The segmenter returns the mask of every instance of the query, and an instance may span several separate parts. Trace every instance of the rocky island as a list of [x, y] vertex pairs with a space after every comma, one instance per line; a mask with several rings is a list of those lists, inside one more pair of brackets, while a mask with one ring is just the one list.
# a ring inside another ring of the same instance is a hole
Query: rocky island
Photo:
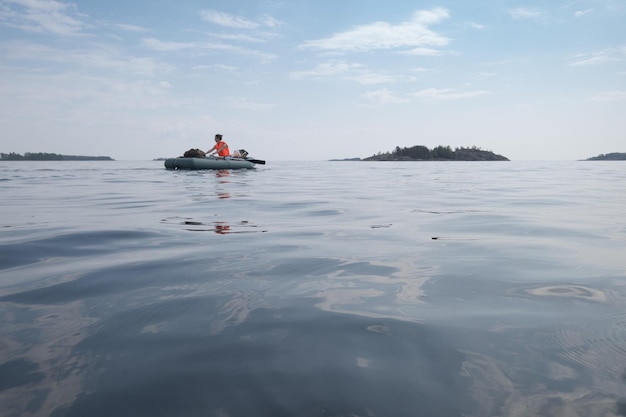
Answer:
[[626, 160], [626, 153], [622, 153], [614, 152], [613, 153], [603, 154], [601, 154], [597, 156], [586, 159], [586, 161], [590, 161], [611, 160]]
[[418, 145], [409, 148], [405, 147], [404, 148], [396, 147], [393, 152], [379, 153], [364, 159], [364, 161], [509, 161], [509, 159], [501, 155], [496, 154], [490, 151], [484, 150], [477, 147], [465, 148], [457, 148], [453, 150], [448, 146], [437, 146], [431, 150], [425, 146]]

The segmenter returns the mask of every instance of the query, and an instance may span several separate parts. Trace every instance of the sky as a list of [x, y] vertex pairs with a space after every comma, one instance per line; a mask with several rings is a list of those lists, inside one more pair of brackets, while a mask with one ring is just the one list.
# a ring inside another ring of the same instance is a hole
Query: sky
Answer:
[[210, 149], [215, 133], [223, 134], [231, 149], [246, 149], [253, 158], [279, 161], [366, 157], [400, 147], [423, 146], [478, 147], [517, 160], [576, 160], [612, 152], [626, 152], [626, 0], [474, 0], [470, 1], [342, 0], [236, 0], [110, 0], [104, 1], [0, 0], [0, 152], [47, 152], [71, 155], [108, 156], [118, 160], [144, 160], [181, 155], [190, 148]]

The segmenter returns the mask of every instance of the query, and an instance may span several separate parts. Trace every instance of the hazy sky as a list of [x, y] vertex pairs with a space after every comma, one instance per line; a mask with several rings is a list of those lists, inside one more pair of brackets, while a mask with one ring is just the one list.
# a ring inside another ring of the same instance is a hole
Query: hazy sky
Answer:
[[404, 146], [423, 145], [477, 146], [517, 160], [581, 159], [607, 152], [626, 152], [626, 0], [487, 1], [325, 0], [262, 1], [138, 0], [75, 1], [45, 0], [0, 0], [0, 151], [103, 155], [123, 160], [178, 156], [190, 148], [210, 148], [215, 133], [222, 133], [232, 149], [246, 148], [253, 157], [269, 160], [316, 160], [366, 156]]

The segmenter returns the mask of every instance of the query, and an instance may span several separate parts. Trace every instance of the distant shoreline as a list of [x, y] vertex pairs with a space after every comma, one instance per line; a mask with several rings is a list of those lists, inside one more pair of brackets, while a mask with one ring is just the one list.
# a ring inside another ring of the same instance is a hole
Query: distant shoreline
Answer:
[[23, 155], [15, 153], [4, 154], [6, 153], [0, 153], [0, 161], [113, 161], [115, 160], [108, 156], [92, 156], [70, 155], [66, 155], [51, 153], [32, 153], [28, 152]]
[[613, 153], [603, 154], [601, 154], [597, 156], [585, 159], [585, 161], [607, 161], [626, 160], [626, 153], [622, 153], [614, 152]]

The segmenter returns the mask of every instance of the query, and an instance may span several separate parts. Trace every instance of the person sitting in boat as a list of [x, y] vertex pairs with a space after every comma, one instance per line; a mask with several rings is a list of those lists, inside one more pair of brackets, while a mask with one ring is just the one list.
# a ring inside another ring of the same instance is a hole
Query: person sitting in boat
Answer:
[[222, 135], [220, 134], [216, 134], [215, 136], [215, 140], [216, 144], [209, 150], [205, 153], [209, 156], [213, 153], [217, 153], [218, 156], [222, 157], [226, 157], [230, 156], [230, 152], [227, 144], [222, 139]]

